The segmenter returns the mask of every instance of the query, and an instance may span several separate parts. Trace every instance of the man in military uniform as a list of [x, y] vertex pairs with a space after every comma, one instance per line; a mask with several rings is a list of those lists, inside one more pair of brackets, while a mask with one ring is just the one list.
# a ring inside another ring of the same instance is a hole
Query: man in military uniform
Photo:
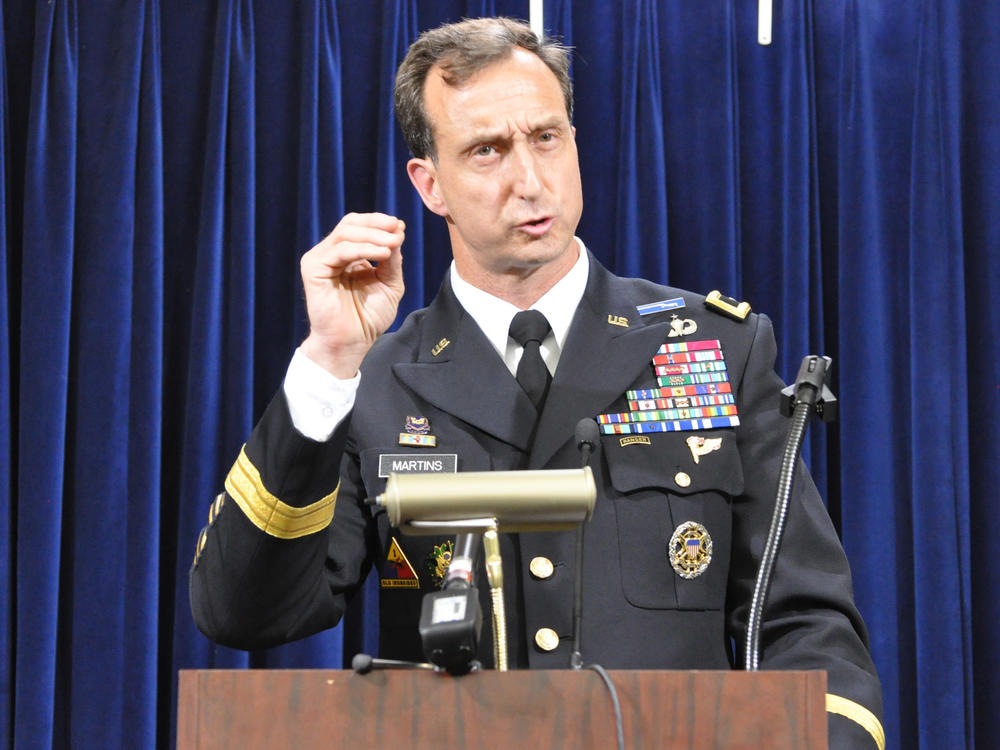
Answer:
[[[455, 259], [436, 299], [385, 337], [402, 295], [403, 222], [385, 214], [349, 215], [301, 261], [311, 331], [292, 359], [283, 385], [247, 441], [202, 532], [191, 576], [192, 607], [199, 629], [220, 643], [249, 650], [286, 642], [334, 626], [373, 565], [381, 580], [381, 655], [420, 660], [417, 626], [422, 595], [438, 586], [450, 553], [446, 539], [404, 537], [364, 500], [382, 492], [389, 470], [456, 471], [574, 468], [581, 462], [572, 435], [580, 418], [597, 418], [603, 435], [592, 462], [599, 493], [583, 551], [583, 656], [608, 668], [737, 668], [758, 561], [769, 526], [786, 425], [777, 410], [781, 381], [773, 371], [775, 344], [769, 320], [730, 302], [610, 274], [574, 235], [583, 208], [566, 50], [509, 19], [478, 19], [428, 31], [412, 46], [396, 77], [396, 110], [413, 155], [407, 170], [426, 207], [446, 220]], [[831, 747], [883, 747], [880, 691], [863, 624], [853, 603], [848, 563], [814, 485], [803, 468], [798, 479], [762, 629], [762, 668], [828, 670]], [[511, 661], [518, 667], [567, 667], [572, 629], [574, 534], [550, 532], [503, 538]]]

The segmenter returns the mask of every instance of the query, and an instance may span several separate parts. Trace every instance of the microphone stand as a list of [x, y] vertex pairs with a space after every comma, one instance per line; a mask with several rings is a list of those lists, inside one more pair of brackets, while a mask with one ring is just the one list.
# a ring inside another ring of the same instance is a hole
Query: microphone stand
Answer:
[[[582, 606], [583, 562], [584, 538], [584, 523], [577, 526], [576, 537], [575, 570], [573, 612], [573, 646], [570, 658], [570, 668], [578, 670], [583, 667], [581, 648]], [[575, 429], [575, 439], [582, 458], [581, 467], [587, 467], [591, 457], [600, 439], [599, 430], [595, 421], [591, 419], [580, 419]]]
[[795, 384], [782, 390], [781, 413], [793, 419], [786, 440], [778, 482], [777, 494], [769, 532], [757, 576], [748, 619], [745, 650], [746, 656], [745, 671], [757, 671], [759, 666], [760, 630], [762, 615], [770, 587], [773, 570], [784, 530], [791, 493], [794, 485], [796, 467], [809, 418], [815, 413], [826, 423], [833, 421], [837, 413], [837, 401], [825, 384], [826, 375], [832, 363], [830, 357], [810, 355], [803, 359]]
[[508, 668], [508, 659], [506, 619], [503, 590], [503, 577], [497, 526], [495, 521], [483, 536], [486, 570], [491, 592], [493, 633], [494, 641], [494, 656], [496, 671], [506, 672]]

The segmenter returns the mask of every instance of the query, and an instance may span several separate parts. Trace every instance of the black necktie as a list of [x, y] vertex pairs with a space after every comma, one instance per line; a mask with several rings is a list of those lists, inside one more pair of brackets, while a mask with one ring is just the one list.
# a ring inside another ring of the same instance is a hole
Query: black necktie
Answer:
[[543, 314], [536, 310], [519, 311], [513, 318], [509, 330], [509, 335], [524, 349], [516, 371], [516, 379], [540, 413], [551, 381], [551, 376], [542, 358], [540, 351], [540, 344], [551, 330], [548, 322]]

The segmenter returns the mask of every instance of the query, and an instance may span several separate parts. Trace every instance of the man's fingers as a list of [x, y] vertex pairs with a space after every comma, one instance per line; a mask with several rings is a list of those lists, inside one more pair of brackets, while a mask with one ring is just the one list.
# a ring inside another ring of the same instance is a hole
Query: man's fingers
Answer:
[[[385, 214], [348, 214], [330, 234], [303, 256], [301, 265], [304, 276], [315, 278], [332, 278], [344, 273], [352, 273], [376, 263], [389, 261], [394, 254], [398, 257], [400, 248], [405, 238], [405, 222]], [[399, 269], [392, 269], [389, 273], [394, 274]]]
[[391, 253], [391, 246], [374, 244], [369, 242], [341, 242], [331, 245], [318, 245], [303, 256], [301, 263], [303, 274], [307, 276], [332, 277], [344, 272], [346, 268], [356, 263], [380, 262], [388, 259]]
[[340, 226], [319, 244], [322, 245], [334, 245], [340, 242], [366, 243], [388, 247], [400, 244], [404, 235], [403, 231], [400, 227], [403, 223], [397, 219], [396, 224], [389, 230], [375, 227], [356, 225], [348, 225]]
[[320, 244], [335, 243], [339, 241], [362, 242], [368, 242], [389, 246], [400, 243], [406, 224], [396, 217], [381, 213], [372, 213], [362, 214], [352, 213], [345, 216]]
[[401, 245], [392, 248], [388, 258], [385, 262], [380, 263], [377, 269], [377, 273], [379, 280], [391, 286], [402, 285], [403, 281], [402, 260], [402, 254]]
[[345, 215], [334, 229], [335, 232], [338, 227], [347, 225], [362, 226], [367, 226], [380, 229], [387, 231], [395, 231], [397, 225], [400, 221], [397, 217], [378, 212], [373, 212], [369, 213], [349, 213]]

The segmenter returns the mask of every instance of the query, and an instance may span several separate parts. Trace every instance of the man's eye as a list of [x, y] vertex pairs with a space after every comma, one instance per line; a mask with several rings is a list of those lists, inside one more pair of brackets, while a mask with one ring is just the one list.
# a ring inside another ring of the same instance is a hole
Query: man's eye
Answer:
[[486, 156], [490, 155], [494, 152], [494, 148], [489, 145], [482, 145], [476, 150], [476, 154], [482, 156]]

